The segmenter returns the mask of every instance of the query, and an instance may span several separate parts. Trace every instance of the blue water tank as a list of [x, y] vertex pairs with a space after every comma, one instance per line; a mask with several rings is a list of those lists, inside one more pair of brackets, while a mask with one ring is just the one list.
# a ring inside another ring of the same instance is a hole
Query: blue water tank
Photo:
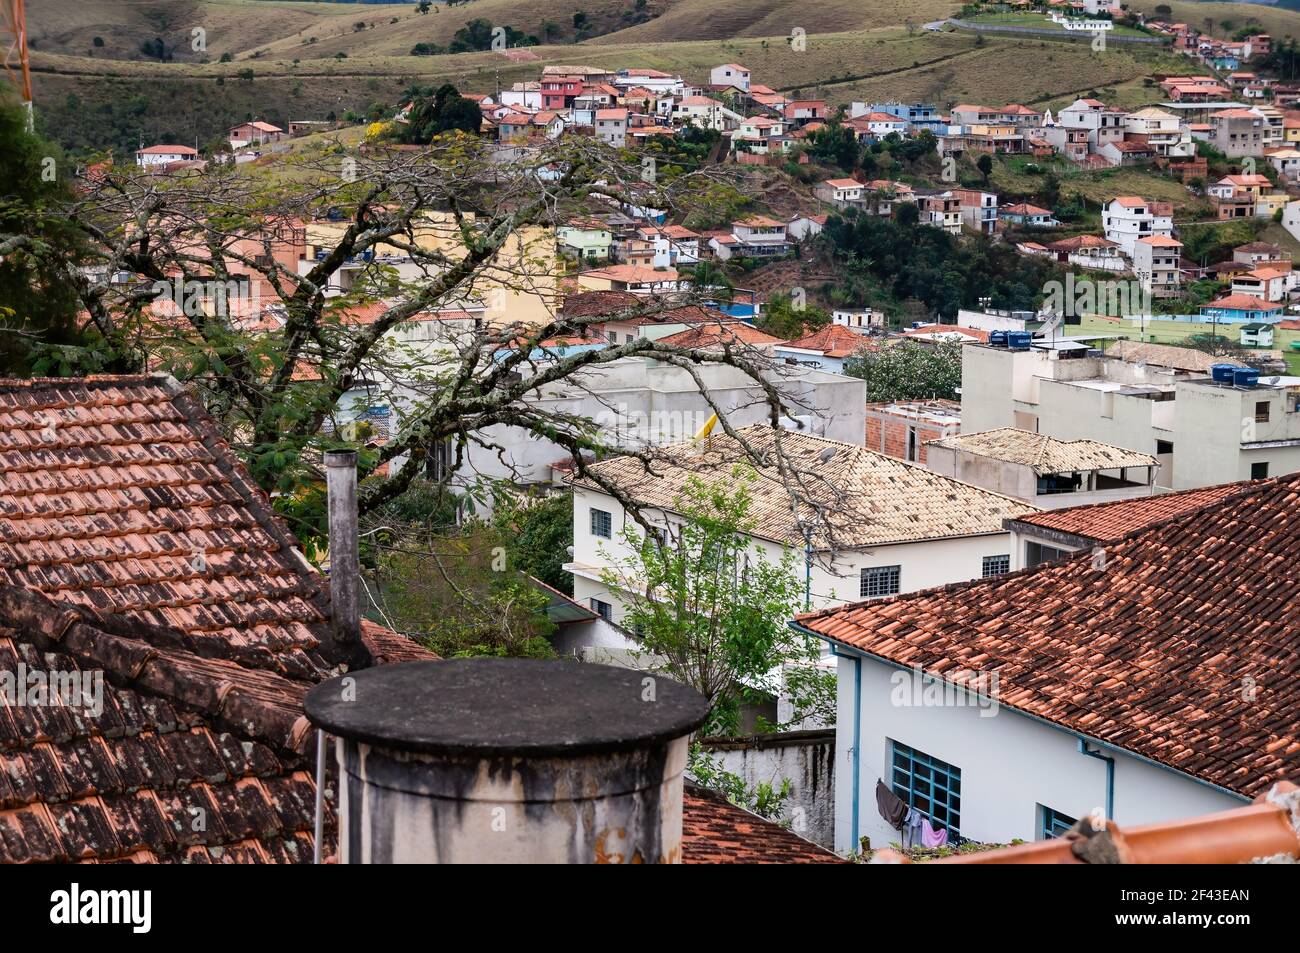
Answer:
[[1026, 350], [1030, 348], [1032, 341], [1032, 333], [1025, 331], [1012, 331], [1007, 334], [1007, 346], [1012, 349], [1017, 350]]
[[1008, 347], [1008, 333], [1005, 331], [997, 331], [992, 331], [989, 336], [989, 345], [993, 347]]
[[1211, 366], [1212, 381], [1223, 384], [1233, 384], [1234, 372], [1240, 369], [1237, 365], [1225, 363], [1216, 363]]
[[1254, 388], [1258, 385], [1259, 371], [1252, 368], [1239, 368], [1234, 371], [1233, 382], [1235, 386], [1243, 388]]

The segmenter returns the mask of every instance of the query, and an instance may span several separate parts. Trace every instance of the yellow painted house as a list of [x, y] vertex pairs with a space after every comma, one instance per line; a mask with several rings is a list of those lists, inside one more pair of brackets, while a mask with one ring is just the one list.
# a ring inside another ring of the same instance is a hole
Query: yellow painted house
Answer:
[[[528, 226], [515, 230], [496, 257], [477, 272], [473, 285], [444, 306], [484, 307], [488, 322], [542, 324], [551, 321], [560, 300], [556, 282], [564, 267], [557, 254], [555, 231], [548, 227]], [[394, 268], [403, 282], [421, 282], [434, 275], [434, 265], [414, 263], [404, 249], [381, 243], [362, 260], [347, 262], [331, 280], [328, 295], [343, 295], [351, 289], [353, 279], [375, 262]], [[464, 257], [466, 249], [451, 213], [426, 213], [414, 232], [414, 242], [420, 248], [445, 255], [451, 264]], [[306, 225], [306, 254], [299, 271], [304, 272], [327, 253], [348, 227], [348, 222], [317, 221]], [[473, 216], [465, 216], [473, 224]]]

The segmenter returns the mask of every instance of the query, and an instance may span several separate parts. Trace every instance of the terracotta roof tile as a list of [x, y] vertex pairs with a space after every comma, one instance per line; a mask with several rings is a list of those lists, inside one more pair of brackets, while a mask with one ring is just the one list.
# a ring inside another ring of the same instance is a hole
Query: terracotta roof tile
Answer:
[[782, 827], [735, 806], [714, 791], [688, 784], [684, 797], [682, 850], [684, 864], [746, 863], [773, 864], [848, 863], [844, 859]]
[[1242, 489], [1240, 482], [1131, 499], [1105, 502], [1028, 514], [1014, 521], [1096, 542], [1111, 542], [1154, 524], [1197, 510], [1226, 498]]
[[[6, 698], [0, 706], [0, 863], [85, 861], [311, 863], [316, 785], [310, 770], [314, 734], [301, 709], [309, 685], [334, 670], [318, 651], [328, 622], [328, 603], [318, 577], [193, 398], [168, 378], [139, 376], [0, 382], [0, 675], [13, 687], [28, 673], [103, 673], [101, 704], [27, 705]], [[839, 858], [706, 792], [693, 792], [685, 803], [684, 844], [688, 862], [833, 862]], [[429, 651], [383, 627], [363, 621], [361, 634], [371, 665], [431, 658]], [[335, 820], [327, 799], [326, 831], [332, 836]], [[194, 569], [193, 552], [205, 553], [206, 567]]]
[[[1002, 533], [1002, 519], [1026, 512], [1025, 503], [947, 478], [922, 467], [857, 446], [757, 424], [736, 431], [764, 462], [753, 490], [752, 511], [756, 536], [793, 545], [803, 545], [789, 492], [776, 472], [777, 439], [789, 467], [800, 471], [808, 495], [831, 509], [827, 519], [840, 546], [860, 547], [929, 539]], [[637, 457], [615, 457], [590, 467], [647, 505], [672, 509], [691, 477], [712, 480], [730, 477], [734, 466], [748, 459], [744, 448], [731, 436], [721, 435], [661, 449], [651, 474]], [[827, 451], [834, 451], [827, 461], [820, 460]]]
[[1246, 796], [1253, 796], [1300, 771], [1300, 726], [1293, 715], [1299, 704], [1300, 627], [1292, 608], [1300, 592], [1300, 578], [1289, 569], [1300, 555], [1300, 474], [1250, 484], [1210, 505], [1137, 532], [1105, 547], [1103, 562], [1085, 550], [1065, 559], [998, 577], [800, 616], [800, 624], [830, 639], [898, 664], [937, 674], [956, 670], [999, 671], [999, 703]]
[[1012, 428], [1002, 428], [989, 431], [953, 435], [928, 442], [928, 444], [1031, 467], [1036, 475], [1042, 476], [1091, 470], [1154, 466], [1158, 463], [1154, 456], [1087, 439], [1064, 440], [1043, 434]]

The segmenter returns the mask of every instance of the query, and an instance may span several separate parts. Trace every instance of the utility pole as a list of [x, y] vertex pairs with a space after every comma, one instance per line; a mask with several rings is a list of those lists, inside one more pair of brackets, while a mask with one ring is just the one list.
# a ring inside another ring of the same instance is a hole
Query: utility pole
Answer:
[[27, 114], [26, 119], [28, 132], [34, 132], [33, 102], [24, 0], [0, 0], [0, 44], [7, 37], [9, 42], [4, 52], [3, 61], [5, 72], [18, 90]]

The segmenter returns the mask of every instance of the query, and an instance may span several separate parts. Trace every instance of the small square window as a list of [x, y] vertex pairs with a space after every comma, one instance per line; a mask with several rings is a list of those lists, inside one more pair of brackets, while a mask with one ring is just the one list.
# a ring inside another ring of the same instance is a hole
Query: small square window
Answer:
[[594, 598], [589, 599], [591, 608], [599, 617], [608, 621], [612, 619], [612, 607], [610, 603]]
[[612, 516], [610, 512], [593, 508], [590, 512], [590, 527], [592, 535], [601, 538], [612, 539]]
[[1010, 571], [1010, 555], [996, 555], [994, 556], [985, 556], [982, 560], [982, 577], [986, 578], [1006, 573]]
[[1263, 479], [1268, 477], [1269, 473], [1269, 464], [1265, 462], [1252, 463], [1250, 474], [1252, 479]]
[[1073, 827], [1077, 819], [1046, 806], [1039, 804], [1040, 819], [1039, 840], [1049, 840], [1062, 836]]
[[1255, 411], [1254, 418], [1256, 422], [1268, 422], [1270, 418], [1270, 402], [1266, 401], [1258, 401], [1255, 405]]
[[861, 570], [860, 583], [860, 598], [875, 598], [897, 594], [900, 590], [901, 566], [894, 566], [869, 567]]

